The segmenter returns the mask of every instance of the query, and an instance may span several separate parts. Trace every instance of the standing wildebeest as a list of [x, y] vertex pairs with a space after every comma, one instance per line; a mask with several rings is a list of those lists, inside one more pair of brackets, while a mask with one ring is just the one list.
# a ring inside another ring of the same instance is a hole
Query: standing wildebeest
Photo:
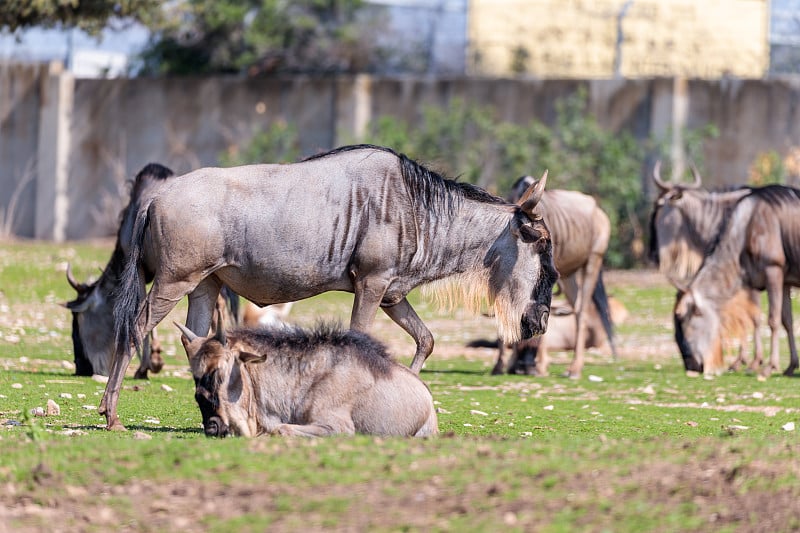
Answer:
[[[653, 169], [653, 180], [659, 191], [650, 220], [650, 257], [673, 286], [677, 287], [676, 303], [697, 272], [719, 233], [724, 222], [730, 215], [737, 202], [752, 191], [748, 186], [725, 191], [710, 191], [700, 188], [701, 179], [693, 165], [694, 182], [690, 184], [664, 182], [660, 176], [660, 160]], [[721, 308], [722, 331], [725, 337], [740, 337], [746, 322], [753, 331], [755, 356], [749, 368], [755, 368], [762, 364], [763, 351], [759, 330], [760, 321], [759, 296], [757, 291], [743, 289], [743, 294], [737, 294]], [[685, 341], [678, 316], [673, 312], [676, 340], [686, 369], [699, 372], [716, 373], [722, 370], [722, 342], [717, 345], [718, 350], [708, 354], [709, 360], [705, 363], [700, 355], [691, 352], [691, 348]], [[732, 368], [740, 365], [744, 357], [744, 345], [740, 343], [740, 354]]]
[[[78, 293], [76, 299], [64, 304], [72, 313], [72, 336], [76, 375], [89, 376], [93, 374], [108, 375], [113, 349], [114, 323], [111, 307], [114, 296], [113, 292], [118, 285], [124, 263], [124, 258], [128, 251], [124, 235], [130, 232], [130, 228], [124, 228], [124, 222], [132, 216], [131, 210], [139, 203], [156, 194], [158, 187], [175, 174], [170, 169], [160, 164], [150, 163], [137, 174], [132, 185], [129, 204], [120, 213], [120, 224], [113, 254], [99, 279], [92, 283], [81, 283], [75, 280], [68, 264], [66, 275], [68, 283]], [[148, 370], [158, 374], [163, 365], [160, 345], [157, 340], [154, 329], [145, 339], [141, 352], [141, 363], [134, 377], [146, 379]], [[238, 296], [224, 286], [222, 292], [224, 299], [218, 311], [224, 313], [230, 312], [232, 321], [237, 323], [238, 307]], [[145, 277], [148, 282], [152, 280], [153, 272], [146, 272]]]
[[684, 337], [694, 353], [704, 357], [715, 350], [719, 340], [720, 319], [719, 314], [721, 307], [743, 287], [767, 291], [769, 304], [768, 322], [771, 330], [770, 363], [762, 370], [765, 375], [779, 369], [779, 330], [781, 322], [787, 333], [790, 351], [790, 362], [783, 374], [791, 376], [798, 367], [798, 359], [793, 331], [790, 292], [791, 286], [800, 286], [800, 197], [800, 190], [784, 186], [773, 185], [753, 189], [739, 201], [725, 222], [714, 246], [676, 306], [676, 312], [683, 328]]
[[[552, 261], [552, 243], [545, 221], [533, 212], [544, 191], [544, 179], [531, 187], [516, 206], [471, 185], [446, 179], [391, 149], [365, 145], [342, 147], [295, 164], [201, 169], [165, 182], [157, 194], [136, 206], [124, 223], [129, 250], [114, 302], [116, 354], [99, 412], [106, 415], [108, 427], [123, 429], [116, 412], [123, 375], [132, 355], [131, 348], [159, 323], [184, 295], [189, 295], [187, 327], [196, 332], [209, 331], [214, 303], [222, 283], [259, 305], [298, 300], [331, 290], [354, 292], [351, 329], [367, 332], [379, 307], [415, 339], [417, 348], [410, 368], [417, 374], [433, 348], [433, 337], [405, 298], [415, 286], [453, 277], [469, 303], [482, 293], [493, 305], [502, 336], [509, 341], [543, 333], [546, 328], [553, 285], [558, 277]], [[144, 273], [155, 272], [152, 288], [146, 295]]]
[[298, 436], [318, 436], [359, 433], [386, 436], [430, 436], [438, 433], [437, 417], [430, 391], [417, 375], [389, 357], [384, 346], [366, 334], [322, 325], [311, 331], [293, 327], [250, 329], [242, 328], [224, 335], [219, 327], [214, 338], [200, 337], [177, 323], [182, 332], [181, 340], [185, 348], [196, 384], [196, 399], [201, 411], [205, 435], [223, 437], [230, 435], [250, 437], [266, 434]]
[[[556, 303], [551, 305], [551, 313], [547, 330], [542, 336], [516, 342], [511, 345], [512, 352], [508, 362], [509, 374], [524, 368], [524, 364], [518, 361], [535, 361], [542, 346], [550, 350], [575, 350], [576, 344], [576, 322], [574, 310], [566, 303]], [[585, 348], [597, 348], [601, 350], [609, 350], [608, 338], [605, 326], [595, 306], [591, 305], [586, 311], [586, 333]], [[612, 297], [608, 297], [609, 314], [612, 322], [616, 326], [624, 321], [628, 313], [623, 304]], [[503, 350], [503, 345], [499, 342], [499, 349]], [[502, 361], [502, 352], [498, 359]]]
[[[601, 275], [602, 263], [610, 237], [610, 223], [607, 216], [591, 196], [576, 191], [558, 190], [547, 190], [534, 211], [546, 220], [553, 239], [554, 263], [560, 275], [559, 284], [574, 312], [575, 334], [575, 347], [573, 359], [565, 374], [569, 377], [579, 378], [583, 369], [587, 332], [587, 310], [595, 304], [614, 357], [616, 353], [607, 298]], [[534, 374], [546, 376], [549, 362], [547, 334], [531, 341], [537, 346]], [[530, 176], [522, 176], [513, 186], [509, 200], [513, 202], [527, 189], [536, 185], [536, 179]], [[493, 370], [494, 375], [503, 372], [503, 347], [501, 342], [497, 361]], [[524, 372], [530, 372], [532, 362], [530, 358], [520, 362]], [[509, 372], [518, 370], [510, 365]], [[512, 346], [513, 353], [521, 351]]]

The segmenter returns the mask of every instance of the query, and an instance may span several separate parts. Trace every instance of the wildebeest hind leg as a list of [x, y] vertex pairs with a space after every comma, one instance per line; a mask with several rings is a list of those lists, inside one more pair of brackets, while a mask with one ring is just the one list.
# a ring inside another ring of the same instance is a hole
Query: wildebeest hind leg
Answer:
[[798, 367], [798, 358], [794, 336], [790, 289], [789, 285], [785, 285], [783, 289], [782, 322], [782, 324], [787, 334], [790, 353], [790, 363], [783, 375], [792, 376]]
[[416, 343], [416, 351], [413, 359], [410, 368], [414, 373], [419, 374], [425, 361], [433, 350], [434, 344], [434, 340], [432, 334], [415, 312], [405, 297], [399, 303], [393, 306], [383, 308], [384, 312], [396, 323], [408, 333], [412, 336]]
[[[158, 282], [154, 282], [136, 322], [136, 334], [141, 340], [171, 311], [186, 292], [180, 292], [184, 285], [179, 283], [171, 286], [172, 292], [163, 295], [159, 289]], [[106, 387], [98, 412], [106, 417], [108, 430], [125, 430], [124, 425], [118, 420], [117, 407], [120, 392], [125, 372], [129, 365], [133, 355], [133, 347], [129, 346], [123, 353], [115, 352], [112, 362]]]

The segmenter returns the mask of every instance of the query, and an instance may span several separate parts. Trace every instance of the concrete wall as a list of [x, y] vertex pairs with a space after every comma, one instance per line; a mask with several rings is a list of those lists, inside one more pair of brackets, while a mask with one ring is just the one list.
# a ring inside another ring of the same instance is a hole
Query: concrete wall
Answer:
[[584, 86], [588, 91], [590, 108], [605, 128], [630, 131], [639, 138], [662, 137], [679, 144], [682, 126], [696, 128], [711, 123], [719, 128], [720, 136], [705, 145], [706, 184], [713, 185], [744, 183], [756, 155], [772, 149], [783, 155], [800, 146], [800, 83], [777, 80], [714, 81], [673, 79], [623, 80], [544, 80], [409, 77], [379, 78], [372, 77], [249, 79], [234, 77], [94, 80], [77, 80], [46, 70], [10, 70], [0, 78], [0, 185], [0, 208], [4, 208], [27, 163], [39, 161], [34, 180], [22, 193], [15, 235], [51, 239], [76, 239], [113, 235], [119, 211], [127, 199], [126, 181], [148, 162], [160, 162], [180, 173], [205, 165], [217, 165], [219, 153], [279, 119], [297, 125], [303, 156], [353, 141], [368, 141], [363, 135], [370, 121], [386, 114], [417, 121], [424, 105], [445, 105], [454, 98], [493, 107], [499, 119], [525, 124], [534, 118], [552, 124], [556, 101]]
[[524, 72], [541, 78], [608, 78], [618, 74], [627, 78], [662, 76], [681, 76], [697, 78], [717, 78], [724, 75], [759, 78], [767, 72], [769, 64], [768, 28], [769, 3], [765, 0], [591, 0], [471, 0], [468, 28], [470, 46], [468, 72], [475, 75], [502, 76], [512, 73], [513, 50], [518, 49], [528, 54]]

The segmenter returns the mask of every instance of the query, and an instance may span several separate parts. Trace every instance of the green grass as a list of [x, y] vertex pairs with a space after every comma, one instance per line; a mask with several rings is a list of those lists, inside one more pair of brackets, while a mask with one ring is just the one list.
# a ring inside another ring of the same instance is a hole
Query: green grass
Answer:
[[[104, 386], [91, 379], [73, 376], [62, 362], [72, 360], [69, 312], [56, 304], [75, 296], [64, 279], [63, 264], [69, 259], [79, 280], [99, 272], [110, 252], [109, 245], [66, 245], [18, 243], [0, 248], [0, 467], [1, 505], [13, 510], [23, 503], [59, 510], [64, 530], [104, 529], [109, 508], [116, 522], [138, 530], [193, 529], [231, 531], [349, 529], [379, 531], [415, 530], [524, 531], [728, 531], [763, 529], [766, 520], [783, 520], [774, 531], [800, 528], [798, 518], [791, 512], [800, 496], [799, 432], [781, 429], [790, 421], [800, 426], [800, 380], [777, 375], [763, 382], [746, 373], [726, 374], [712, 380], [686, 377], [670, 336], [673, 291], [663, 283], [650, 286], [606, 285], [627, 307], [632, 317], [619, 329], [622, 358], [614, 363], [604, 354], [590, 355], [582, 380], [561, 379], [569, 354], [556, 354], [550, 377], [491, 376], [492, 353], [462, 348], [465, 340], [492, 334], [491, 322], [437, 309], [415, 291], [412, 301], [437, 338], [437, 347], [420, 376], [430, 387], [439, 411], [440, 437], [426, 440], [376, 438], [363, 436], [308, 440], [274, 438], [209, 440], [204, 437], [183, 352], [171, 327], [162, 327], [162, 339], [171, 351], [164, 371], [147, 382], [126, 378], [118, 409], [128, 433], [106, 432], [96, 411]], [[328, 294], [297, 304], [292, 317], [307, 325], [323, 315], [346, 321], [352, 296]], [[409, 339], [380, 315], [375, 331], [406, 364], [410, 360]], [[47, 529], [48, 521], [35, 514], [8, 518], [13, 527]], [[32, 417], [29, 410], [45, 406], [49, 398], [61, 405], [59, 416]], [[169, 514], [152, 507], [149, 491], [170, 508]], [[185, 302], [175, 313], [185, 313]]]

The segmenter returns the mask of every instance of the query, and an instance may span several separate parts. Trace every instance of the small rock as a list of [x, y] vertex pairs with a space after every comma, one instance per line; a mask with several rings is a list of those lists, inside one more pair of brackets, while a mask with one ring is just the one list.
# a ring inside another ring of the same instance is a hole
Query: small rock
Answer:
[[452, 414], [451, 412], [441, 407], [437, 407], [437, 413], [442, 414]]
[[793, 422], [788, 422], [782, 426], [782, 429], [786, 431], [794, 431], [795, 429], [795, 423]]
[[550, 411], [554, 410], [554, 406], [552, 405], [546, 405], [548, 406], [544, 406], [543, 409], [546, 410]]
[[589, 381], [596, 382], [603, 382], [603, 378], [595, 375], [589, 375], [588, 377]]
[[161, 389], [167, 392], [172, 392], [173, 390], [173, 388], [166, 384], [162, 384], [161, 387]]
[[698, 425], [698, 423], [693, 421], [688, 421], [687, 420], [686, 425], [692, 427], [697, 427]]
[[144, 420], [145, 423], [154, 424], [160, 424], [160, 420], [157, 419], [152, 417], [150, 417]]
[[763, 374], [758, 374], [756, 379], [760, 382], [764, 382], [768, 380], [767, 379], [766, 376], [762, 375]]
[[470, 413], [474, 415], [488, 416], [488, 413], [482, 411], [476, 410], [471, 410]]
[[12, 344], [16, 344], [20, 342], [20, 338], [18, 335], [10, 334], [12, 335], [7, 335], [4, 337], [5, 341], [6, 341]]
[[107, 384], [108, 380], [108, 376], [98, 375], [100, 374], [94, 374], [91, 379], [99, 383]]
[[655, 393], [655, 391], [652, 385], [650, 384], [647, 385], [647, 386], [642, 389], [642, 392], [649, 395], [654, 395]]
[[96, 406], [92, 405], [83, 405], [82, 408], [88, 410], [96, 410], [97, 408]]
[[700, 375], [700, 373], [696, 371], [691, 370], [687, 370], [685, 373], [687, 377], [694, 378], [699, 377]]
[[72, 399], [72, 395], [73, 394], [64, 392], [65, 393], [60, 393], [60, 397], [66, 399]]
[[135, 431], [132, 436], [134, 440], [151, 440], [152, 436], [146, 433], [139, 431]]
[[27, 363], [29, 362], [29, 358], [25, 356], [21, 356], [19, 359], [19, 362], [22, 363]]
[[23, 385], [20, 383], [13, 383], [11, 386], [11, 388], [16, 389], [22, 389]]
[[29, 411], [31, 415], [39, 417], [41, 417], [45, 416], [45, 410], [41, 407], [35, 407]]
[[61, 367], [68, 370], [73, 370], [76, 368], [75, 367], [74, 363], [66, 360], [62, 360], [61, 363]]
[[757, 399], [762, 399], [764, 398], [764, 394], [761, 392], [756, 391], [758, 392], [752, 392], [752, 398]]
[[48, 399], [46, 410], [46, 414], [49, 416], [56, 416], [60, 415], [60, 407], [53, 399]]

